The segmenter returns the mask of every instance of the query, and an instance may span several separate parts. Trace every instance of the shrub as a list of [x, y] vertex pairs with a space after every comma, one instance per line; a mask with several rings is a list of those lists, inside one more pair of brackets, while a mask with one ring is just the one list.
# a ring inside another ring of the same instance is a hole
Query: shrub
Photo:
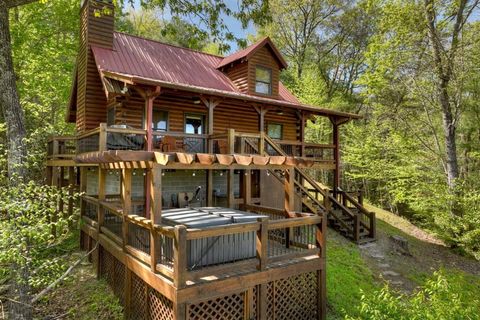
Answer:
[[377, 320], [389, 319], [396, 320], [421, 320], [425, 319], [448, 320], [480, 319], [480, 315], [477, 310], [480, 310], [480, 296], [472, 296], [472, 292], [479, 292], [480, 286], [480, 280], [477, 278], [473, 279], [465, 275], [457, 273], [449, 273], [445, 271], [439, 271], [434, 273], [433, 277], [425, 282], [424, 286], [415, 293], [408, 295], [398, 293], [386, 286], [372, 294], [366, 295], [362, 295], [361, 304], [358, 309], [358, 316], [352, 317], [347, 315], [346, 319], [351, 320], [358, 320], [362, 319]]

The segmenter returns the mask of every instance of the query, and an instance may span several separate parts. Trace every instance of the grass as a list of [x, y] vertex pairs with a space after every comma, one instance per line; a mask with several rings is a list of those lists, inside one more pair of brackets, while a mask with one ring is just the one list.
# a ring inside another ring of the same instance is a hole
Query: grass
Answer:
[[333, 231], [329, 230], [327, 245], [327, 286], [328, 314], [327, 319], [331, 320], [336, 319], [343, 319], [346, 314], [355, 315], [356, 311], [351, 307], [357, 305], [360, 300], [362, 293], [368, 294], [373, 292], [380, 287], [368, 266], [361, 257], [358, 247], [345, 239]]

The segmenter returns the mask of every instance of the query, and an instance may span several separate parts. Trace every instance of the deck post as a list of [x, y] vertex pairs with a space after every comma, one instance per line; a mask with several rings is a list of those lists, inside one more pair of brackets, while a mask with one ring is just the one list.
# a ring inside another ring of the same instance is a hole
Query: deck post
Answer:
[[[75, 186], [75, 167], [71, 166], [70, 168], [69, 166], [68, 177], [69, 193], [68, 206], [67, 213], [67, 217], [71, 217], [73, 213], [73, 208], [74, 204], [73, 201], [73, 197]], [[69, 221], [69, 226], [72, 227], [71, 223]]]
[[150, 215], [151, 219], [150, 236], [150, 253], [151, 261], [150, 263], [152, 272], [156, 273], [156, 266], [158, 259], [158, 253], [159, 247], [157, 247], [159, 241], [159, 237], [157, 232], [155, 231], [154, 226], [156, 224], [161, 224], [162, 204], [162, 192], [161, 188], [162, 184], [162, 170], [159, 166], [155, 166], [151, 169], [150, 169], [152, 176], [149, 187], [151, 190], [150, 194], [151, 196], [151, 211]]
[[133, 169], [129, 168], [122, 169], [121, 188], [121, 193], [123, 213], [122, 232], [122, 248], [125, 253], [126, 251], [126, 246], [128, 243], [128, 222], [127, 218], [131, 211], [132, 204], [131, 201], [131, 196], [132, 174], [132, 170]]
[[[107, 170], [100, 167], [98, 169], [98, 201], [99, 201], [97, 209], [97, 227], [96, 231], [97, 237], [97, 242], [100, 237], [102, 227], [104, 223], [104, 210], [101, 204], [106, 198], [106, 182]], [[97, 274], [97, 278], [101, 277], [100, 276], [101, 266], [101, 250], [97, 249], [95, 252], [97, 264], [96, 266]]]
[[244, 175], [242, 181], [242, 188], [243, 204], [246, 205], [250, 205], [251, 203], [251, 192], [252, 194], [251, 187], [252, 183], [251, 178], [251, 170], [249, 169], [245, 169], [244, 171]]
[[105, 123], [100, 123], [99, 128], [100, 129], [99, 134], [99, 151], [106, 151], [107, 149], [107, 124]]
[[226, 153], [233, 154], [235, 153], [235, 130], [230, 128], [229, 128], [227, 132], [227, 146], [228, 152]]
[[185, 276], [187, 265], [187, 255], [185, 254], [187, 251], [187, 228], [183, 225], [177, 225], [174, 230], [175, 234], [174, 245], [174, 284], [177, 289], [182, 289], [185, 285]]
[[317, 226], [316, 235], [317, 245], [320, 249], [320, 254], [319, 252], [321, 267], [318, 271], [317, 278], [318, 284], [318, 299], [317, 301], [319, 310], [318, 319], [321, 320], [326, 320], [326, 309], [327, 307], [326, 302], [327, 298], [326, 291], [326, 238], [328, 218], [327, 219], [328, 213], [326, 212], [322, 214], [322, 219], [321, 223]]
[[258, 148], [258, 153], [263, 156], [265, 153], [265, 132], [261, 131], [260, 134], [260, 136]]
[[287, 218], [294, 210], [294, 194], [295, 196], [294, 187], [294, 170], [292, 169], [285, 169], [284, 191], [285, 197], [285, 211]]
[[336, 118], [332, 121], [333, 123], [333, 133], [334, 155], [334, 159], [335, 163], [334, 176], [333, 186], [334, 196], [336, 196], [338, 188], [340, 187], [340, 154], [339, 150], [340, 146], [339, 141], [339, 126], [336, 122]]
[[124, 293], [125, 300], [124, 315], [124, 319], [130, 319], [131, 317], [131, 299], [132, 293], [131, 295], [132, 289], [132, 271], [126, 265], [125, 267], [125, 277], [124, 282], [125, 280]]
[[234, 207], [234, 170], [232, 169], [228, 169], [227, 172], [227, 207], [232, 208]]
[[213, 170], [209, 169], [206, 170], [207, 174], [207, 191], [206, 189], [207, 197], [207, 206], [209, 207], [213, 206]]
[[[86, 193], [87, 181], [87, 170], [90, 168], [84, 167], [79, 167], [80, 173], [80, 181], [79, 192], [82, 193]], [[84, 202], [81, 198], [80, 201], [80, 214], [81, 218], [83, 216], [85, 211]]]
[[[260, 223], [260, 228], [257, 232], [256, 239], [257, 257], [259, 261], [257, 268], [260, 272], [266, 269], [268, 262], [268, 218], [263, 217], [256, 220]], [[258, 284], [257, 318], [258, 319], [267, 319], [267, 309], [268, 305], [267, 298], [267, 283]]]
[[355, 242], [358, 242], [360, 238], [360, 213], [355, 213], [353, 219], [354, 217], [353, 230], [353, 237]]
[[376, 239], [376, 213], [372, 211], [371, 213], [370, 211], [370, 231], [369, 236], [374, 239]]

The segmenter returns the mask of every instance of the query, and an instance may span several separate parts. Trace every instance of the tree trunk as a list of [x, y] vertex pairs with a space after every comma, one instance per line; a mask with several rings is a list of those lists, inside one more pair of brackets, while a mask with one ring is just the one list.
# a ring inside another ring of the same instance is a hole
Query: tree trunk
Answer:
[[25, 171], [23, 165], [26, 154], [26, 146], [24, 140], [26, 133], [24, 122], [24, 115], [20, 103], [17, 91], [16, 83], [16, 79], [13, 66], [9, 28], [9, 23], [8, 4], [4, 1], [0, 1], [0, 75], [0, 105], [7, 127], [8, 155], [8, 174], [10, 179], [17, 177], [22, 180], [25, 176]]
[[439, 85], [440, 101], [442, 109], [442, 115], [445, 146], [447, 169], [447, 181], [449, 188], [453, 191], [455, 191], [456, 185], [456, 180], [459, 176], [459, 172], [457, 156], [456, 137], [456, 127], [453, 116], [451, 108], [451, 104], [449, 100], [449, 96], [447, 89], [448, 84], [446, 81], [442, 80]]

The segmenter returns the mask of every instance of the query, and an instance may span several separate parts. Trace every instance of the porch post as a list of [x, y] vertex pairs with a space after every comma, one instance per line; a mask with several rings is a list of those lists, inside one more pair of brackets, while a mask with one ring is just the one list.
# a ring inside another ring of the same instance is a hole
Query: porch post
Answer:
[[259, 106], [254, 106], [254, 108], [259, 115], [259, 132], [265, 132], [265, 116], [269, 109], [263, 106], [257, 107]]
[[[138, 89], [137, 90], [143, 97], [145, 100], [145, 108], [144, 127], [146, 131], [146, 151], [153, 151], [153, 132], [152, 128], [153, 114], [153, 103], [155, 99], [160, 93], [160, 87], [156, 86], [153, 90], [150, 88], [144, 90]], [[151, 170], [147, 170], [145, 180], [145, 212], [146, 218], [150, 218], [151, 204], [151, 190], [150, 186], [152, 177], [151, 174]]]
[[340, 149], [339, 142], [339, 126], [337, 123], [336, 119], [334, 118], [332, 122], [333, 128], [333, 143], [335, 147], [334, 150], [334, 160], [335, 162], [334, 177], [333, 186], [335, 196], [340, 185], [340, 158], [339, 147]]

